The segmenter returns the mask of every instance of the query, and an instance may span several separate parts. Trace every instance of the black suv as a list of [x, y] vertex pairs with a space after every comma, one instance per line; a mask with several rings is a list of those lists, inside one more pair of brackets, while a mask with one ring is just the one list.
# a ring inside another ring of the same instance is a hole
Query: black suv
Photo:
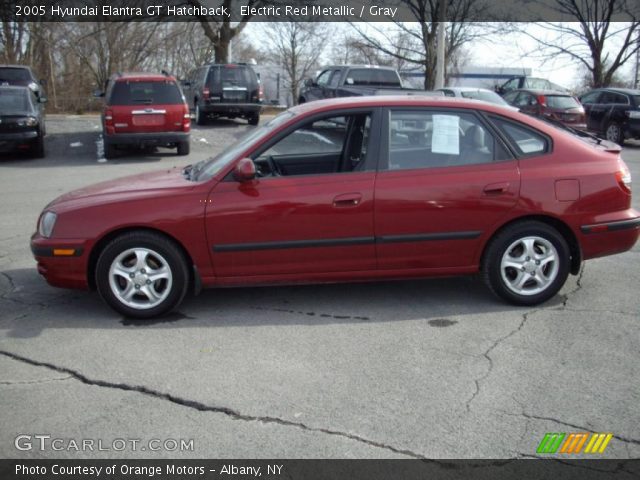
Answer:
[[36, 98], [44, 97], [44, 93], [42, 89], [43, 81], [37, 79], [30, 67], [22, 65], [6, 65], [2, 64], [0, 67], [0, 86], [12, 85], [19, 86], [23, 86], [27, 87], [35, 94]]
[[593, 90], [581, 96], [580, 100], [585, 109], [587, 128], [591, 130], [604, 135], [606, 139], [622, 146], [625, 138], [640, 138], [640, 90], [616, 88], [603, 88]]
[[221, 117], [234, 118], [239, 117], [247, 119], [250, 125], [257, 125], [260, 117], [261, 103], [261, 86], [255, 71], [247, 64], [214, 64], [200, 67], [192, 71], [183, 83], [183, 89], [190, 108], [195, 111], [195, 120], [198, 125], [206, 124], [207, 119]]

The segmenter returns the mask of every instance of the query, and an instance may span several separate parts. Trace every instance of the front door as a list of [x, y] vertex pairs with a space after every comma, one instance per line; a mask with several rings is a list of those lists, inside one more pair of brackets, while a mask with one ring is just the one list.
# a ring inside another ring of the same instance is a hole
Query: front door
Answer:
[[239, 183], [230, 176], [215, 187], [210, 195], [206, 213], [207, 233], [212, 250], [215, 273], [219, 277], [274, 276], [368, 270], [375, 270], [375, 248], [373, 234], [373, 192], [375, 177], [375, 159], [371, 155], [379, 149], [371, 147], [378, 141], [371, 133], [380, 123], [373, 111], [347, 112], [343, 114], [313, 118], [301, 121], [251, 155], [258, 170], [258, 177], [252, 182]]

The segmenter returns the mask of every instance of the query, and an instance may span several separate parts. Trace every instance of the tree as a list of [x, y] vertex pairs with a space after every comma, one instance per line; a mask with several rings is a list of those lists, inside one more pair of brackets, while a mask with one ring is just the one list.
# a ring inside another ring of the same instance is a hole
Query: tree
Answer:
[[290, 21], [286, 22], [275, 22], [264, 26], [265, 35], [268, 39], [267, 44], [276, 63], [281, 66], [285, 74], [284, 83], [290, 94], [292, 103], [297, 103], [299, 89], [304, 78], [308, 76], [318, 66], [318, 62], [327, 42], [329, 31], [325, 23], [317, 22], [303, 22]]
[[[594, 88], [610, 86], [621, 66], [633, 58], [640, 48], [640, 19], [638, 6], [631, 3], [638, 0], [583, 0], [579, 2], [575, 0], [554, 0], [555, 9], [564, 16], [575, 19], [574, 23], [541, 22], [537, 24], [547, 35], [534, 34], [521, 26], [518, 30], [537, 42], [539, 49], [531, 53], [545, 60], [562, 57], [579, 65], [588, 72], [590, 77], [589, 86]], [[625, 23], [613, 21], [622, 17], [631, 21]]]
[[[436, 40], [438, 10], [441, 0], [398, 0], [399, 5], [410, 13], [415, 21], [409, 22], [403, 22], [393, 21], [394, 29], [382, 28], [370, 24], [365, 28], [352, 24], [365, 43], [385, 54], [407, 63], [420, 66], [425, 70], [424, 89], [433, 89], [435, 81], [436, 55], [437, 38]], [[445, 50], [446, 59], [452, 58], [460, 48], [481, 33], [481, 29], [472, 21], [481, 17], [484, 5], [478, 0], [457, 0], [446, 2], [446, 16], [447, 26]]]
[[[204, 33], [211, 43], [213, 47], [215, 63], [228, 63], [229, 59], [229, 47], [231, 40], [239, 34], [245, 27], [252, 17], [251, 13], [242, 16], [239, 22], [233, 27], [231, 19], [224, 15], [213, 16], [211, 15], [201, 15], [197, 17], [200, 24], [203, 29]], [[257, 7], [265, 3], [263, 0], [250, 0], [242, 4], [251, 7]], [[207, 5], [207, 2], [200, 0], [187, 0], [190, 5], [200, 8]], [[232, 11], [232, 5], [238, 0], [223, 0], [222, 5], [228, 11]]]

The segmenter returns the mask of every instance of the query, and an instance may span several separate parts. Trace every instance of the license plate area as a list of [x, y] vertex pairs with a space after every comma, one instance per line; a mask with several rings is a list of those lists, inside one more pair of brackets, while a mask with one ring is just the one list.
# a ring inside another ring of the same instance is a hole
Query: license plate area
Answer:
[[133, 114], [133, 122], [132, 122], [134, 126], [160, 126], [165, 124], [165, 118], [164, 114]]

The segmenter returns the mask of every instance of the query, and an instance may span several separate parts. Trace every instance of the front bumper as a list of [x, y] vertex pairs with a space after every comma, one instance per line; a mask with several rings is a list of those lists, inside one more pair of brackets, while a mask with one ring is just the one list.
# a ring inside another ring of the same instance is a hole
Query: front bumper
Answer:
[[0, 151], [10, 151], [15, 149], [22, 145], [30, 146], [32, 144], [38, 139], [39, 135], [38, 131], [30, 130], [31, 131], [26, 131], [10, 133], [0, 133]]
[[113, 145], [135, 145], [158, 146], [163, 146], [171, 144], [175, 144], [189, 141], [190, 137], [190, 132], [151, 132], [149, 133], [117, 133], [109, 135], [104, 135], [104, 142]]
[[31, 250], [37, 262], [38, 273], [42, 275], [49, 284], [56, 287], [89, 290], [89, 285], [87, 277], [88, 265], [88, 245], [83, 240], [63, 239], [47, 239], [36, 233], [31, 238]]

